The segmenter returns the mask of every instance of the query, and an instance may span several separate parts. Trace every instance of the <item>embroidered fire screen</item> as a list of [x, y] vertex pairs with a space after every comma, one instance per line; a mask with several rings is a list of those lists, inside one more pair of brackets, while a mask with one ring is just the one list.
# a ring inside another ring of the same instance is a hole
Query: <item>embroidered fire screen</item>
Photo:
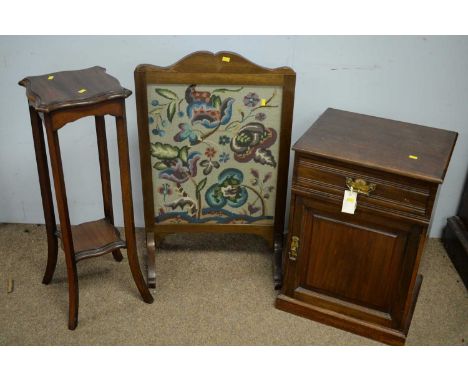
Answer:
[[275, 264], [275, 286], [281, 283], [281, 253], [285, 203], [295, 74], [290, 68], [264, 69], [235, 54], [198, 52], [186, 57], [171, 67], [163, 68], [150, 65], [139, 65], [135, 71], [138, 118], [148, 254], [148, 282], [154, 287], [154, 242], [162, 239], [165, 234], [177, 232], [247, 232], [262, 235], [275, 249], [277, 254]]

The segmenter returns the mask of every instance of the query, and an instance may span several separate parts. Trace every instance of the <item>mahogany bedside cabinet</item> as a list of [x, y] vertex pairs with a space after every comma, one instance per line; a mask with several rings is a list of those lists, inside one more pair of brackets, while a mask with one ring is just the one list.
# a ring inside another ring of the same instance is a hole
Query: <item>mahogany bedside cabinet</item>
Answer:
[[295, 154], [288, 241], [283, 257], [285, 272], [283, 288], [276, 301], [277, 308], [389, 344], [405, 344], [406, 338], [422, 280], [418, 270], [438, 189], [444, 178], [458, 133], [328, 108], [294, 146]]
[[[46, 269], [42, 283], [47, 284], [51, 281], [56, 265], [58, 253], [58, 238], [60, 238], [65, 256], [67, 268], [69, 295], [69, 315], [68, 328], [72, 330], [76, 328], [78, 321], [78, 290], [77, 263], [81, 260], [102, 255], [111, 252], [116, 261], [123, 260], [119, 248], [127, 248], [128, 259], [133, 278], [145, 303], [153, 303], [153, 298], [148, 289], [141, 272], [139, 264], [136, 245], [126, 124], [125, 100], [132, 92], [123, 88], [115, 78], [107, 74], [104, 69], [98, 66], [82, 70], [60, 72], [26, 78], [18, 83], [25, 87], [28, 101], [46, 227], [48, 246], [48, 257]], [[94, 116], [95, 120], [102, 188], [104, 211], [103, 219], [71, 227], [59, 143], [59, 129], [68, 123], [88, 116]], [[113, 210], [104, 115], [113, 115], [116, 119], [118, 149], [125, 230], [125, 240], [121, 239], [119, 233], [113, 224]], [[47, 137], [51, 166], [53, 174], [60, 226], [57, 230], [51, 190], [43, 128], [43, 122]]]

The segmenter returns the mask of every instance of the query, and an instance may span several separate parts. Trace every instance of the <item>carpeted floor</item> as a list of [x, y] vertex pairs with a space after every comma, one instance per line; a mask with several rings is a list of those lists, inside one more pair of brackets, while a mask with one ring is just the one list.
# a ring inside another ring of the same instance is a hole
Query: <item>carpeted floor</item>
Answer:
[[[65, 262], [61, 252], [53, 282], [47, 286], [41, 284], [46, 258], [45, 228], [41, 225], [0, 224], [0, 345], [377, 345], [374, 341], [274, 309], [275, 292], [272, 287], [270, 254], [262, 239], [254, 236], [224, 235], [174, 235], [167, 238], [157, 257], [157, 286], [153, 305], [143, 303], [133, 283], [126, 259], [121, 263], [114, 262], [111, 255], [84, 261], [78, 264], [80, 292], [79, 324], [75, 332], [67, 329], [68, 306]], [[439, 241], [431, 238], [427, 245], [420, 270], [424, 279], [407, 341], [407, 345], [463, 345], [468, 339], [468, 294]], [[14, 292], [7, 294], [7, 281], [10, 277], [14, 282]], [[137, 230], [140, 253], [143, 253], [143, 238], [141, 230]]]

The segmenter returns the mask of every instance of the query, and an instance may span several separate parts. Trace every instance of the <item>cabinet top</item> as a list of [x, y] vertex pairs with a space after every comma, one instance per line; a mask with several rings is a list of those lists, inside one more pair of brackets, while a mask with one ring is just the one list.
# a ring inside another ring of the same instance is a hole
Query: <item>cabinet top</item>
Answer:
[[131, 91], [122, 87], [117, 79], [106, 73], [106, 69], [98, 66], [87, 68], [88, 69], [69, 71], [64, 71], [35, 76], [26, 77], [18, 83], [25, 87], [29, 104], [39, 112], [50, 112], [59, 109], [77, 106], [89, 105], [116, 98], [125, 98], [131, 95]]
[[293, 149], [298, 152], [314, 155], [410, 177], [435, 183], [442, 183], [451, 157], [458, 133], [451, 131], [439, 129], [329, 108], [328, 108], [300, 139], [294, 144]]

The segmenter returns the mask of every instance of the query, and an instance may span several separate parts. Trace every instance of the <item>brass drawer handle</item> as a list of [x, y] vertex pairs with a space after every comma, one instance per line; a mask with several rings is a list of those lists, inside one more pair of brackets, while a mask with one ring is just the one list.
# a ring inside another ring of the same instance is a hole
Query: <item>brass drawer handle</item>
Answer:
[[289, 254], [289, 259], [295, 261], [297, 257], [297, 253], [299, 245], [299, 237], [297, 236], [292, 236], [291, 241], [290, 249]]
[[346, 179], [346, 185], [349, 189], [357, 192], [358, 193], [363, 194], [369, 196], [370, 192], [374, 191], [376, 187], [376, 184], [371, 183], [367, 183], [364, 179], [358, 178], [354, 180], [352, 178], [348, 177]]

